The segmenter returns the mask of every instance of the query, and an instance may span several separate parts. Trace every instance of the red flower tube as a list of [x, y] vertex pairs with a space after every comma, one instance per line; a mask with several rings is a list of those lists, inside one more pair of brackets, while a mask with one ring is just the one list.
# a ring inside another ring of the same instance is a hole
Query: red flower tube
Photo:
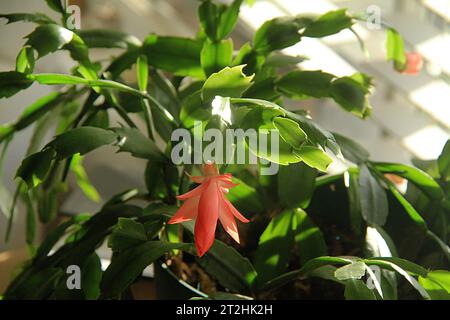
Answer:
[[215, 236], [215, 232], [218, 218], [227, 233], [237, 242], [240, 243], [237, 225], [235, 219], [236, 218], [245, 223], [249, 222], [231, 203], [225, 196], [229, 189], [237, 186], [231, 182], [232, 174], [226, 174], [220, 175], [216, 167], [213, 163], [208, 163], [203, 166], [203, 176], [190, 176], [190, 179], [200, 185], [194, 189], [176, 198], [185, 201], [168, 223], [174, 224], [196, 219], [194, 232], [195, 244], [199, 257], [203, 256], [213, 244]]
[[418, 53], [414, 52], [409, 52], [405, 54], [406, 56], [406, 64], [404, 68], [401, 72], [402, 74], [411, 75], [415, 75], [419, 73], [422, 68], [423, 64], [423, 60], [422, 56]]

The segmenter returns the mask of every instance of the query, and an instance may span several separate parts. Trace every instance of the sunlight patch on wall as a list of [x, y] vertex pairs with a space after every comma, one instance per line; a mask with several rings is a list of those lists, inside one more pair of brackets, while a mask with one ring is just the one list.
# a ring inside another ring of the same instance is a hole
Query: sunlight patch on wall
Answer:
[[440, 154], [446, 142], [450, 137], [446, 132], [437, 126], [433, 125], [424, 128], [410, 135], [405, 137], [402, 141], [405, 147], [410, 151], [416, 156], [422, 159], [436, 159]]
[[450, 129], [450, 86], [442, 81], [434, 81], [413, 91], [409, 95], [410, 99], [423, 110]]

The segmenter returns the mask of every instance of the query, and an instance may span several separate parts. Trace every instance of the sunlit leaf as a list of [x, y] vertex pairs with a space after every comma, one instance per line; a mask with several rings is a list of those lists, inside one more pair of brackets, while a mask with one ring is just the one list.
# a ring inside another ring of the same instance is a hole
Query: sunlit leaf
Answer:
[[295, 150], [294, 153], [297, 156], [309, 166], [318, 169], [319, 171], [326, 172], [328, 167], [333, 161], [328, 155], [319, 148], [311, 146], [303, 146], [300, 148]]
[[202, 48], [202, 43], [192, 39], [172, 37], [166, 37], [151, 35], [144, 40], [143, 50], [148, 58], [149, 64], [157, 68], [168, 71], [180, 76], [190, 76], [203, 79], [204, 75], [200, 62], [200, 55]]
[[316, 97], [314, 98], [330, 97], [330, 85], [335, 76], [331, 74], [320, 71], [293, 71], [288, 73], [279, 79], [276, 84], [278, 89], [289, 97], [295, 98]]
[[339, 9], [339, 10], [327, 12], [319, 17], [311, 23], [307, 25], [305, 29], [302, 34], [303, 36], [312, 37], [317, 37], [319, 38], [335, 34], [339, 32], [344, 29], [350, 28], [354, 23], [352, 19], [348, 14], [346, 9]]
[[406, 57], [404, 49], [404, 45], [403, 40], [401, 36], [395, 29], [390, 28], [387, 30], [386, 51], [386, 56], [387, 60], [392, 60], [397, 68], [401, 69], [406, 63]]
[[294, 208], [298, 207], [305, 208], [308, 206], [314, 191], [315, 185], [315, 179], [318, 171], [301, 162], [284, 166], [280, 166], [278, 176], [278, 196], [280, 204], [289, 208]]
[[208, 76], [215, 72], [218, 72], [231, 64], [233, 53], [233, 43], [231, 39], [223, 40], [219, 42], [215, 42], [205, 41], [203, 48], [201, 52], [201, 63], [202, 67], [205, 71]]
[[255, 50], [263, 54], [267, 54], [272, 51], [282, 49], [293, 45], [300, 41], [301, 37], [299, 31], [304, 25], [303, 21], [296, 17], [279, 17], [265, 22], [256, 32], [254, 38], [253, 42]]
[[227, 67], [217, 73], [212, 74], [206, 81], [202, 89], [202, 97], [204, 101], [212, 101], [215, 96], [229, 97], [233, 98], [237, 98], [241, 97], [242, 93], [251, 86], [253, 76], [246, 76], [243, 72], [244, 66], [239, 66], [235, 67]]

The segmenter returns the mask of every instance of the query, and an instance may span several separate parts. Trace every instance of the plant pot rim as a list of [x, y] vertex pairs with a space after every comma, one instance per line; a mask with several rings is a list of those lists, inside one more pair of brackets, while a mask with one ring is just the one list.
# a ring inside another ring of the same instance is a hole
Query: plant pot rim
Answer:
[[197, 296], [199, 296], [203, 298], [211, 298], [207, 294], [197, 289], [183, 280], [178, 277], [169, 267], [165, 262], [165, 261], [161, 259], [161, 260], [158, 261], [158, 263], [162, 269], [166, 272], [176, 281], [182, 286], [186, 288], [188, 290], [193, 292]]

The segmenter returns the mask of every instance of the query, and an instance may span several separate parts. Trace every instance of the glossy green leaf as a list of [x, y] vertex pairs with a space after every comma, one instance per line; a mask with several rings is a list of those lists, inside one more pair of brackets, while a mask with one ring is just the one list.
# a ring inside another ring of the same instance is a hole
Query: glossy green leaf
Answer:
[[324, 266], [331, 265], [346, 265], [354, 262], [354, 257], [338, 257], [322, 256], [324, 257], [319, 257], [309, 260], [302, 268], [288, 272], [277, 277], [266, 283], [263, 288], [264, 290], [268, 290], [280, 287], [285, 284], [290, 282], [296, 279], [300, 276], [308, 276], [316, 270]]
[[13, 300], [17, 299], [32, 300], [42, 300], [48, 297], [53, 291], [56, 287], [57, 284], [64, 275], [64, 271], [60, 268], [49, 267], [39, 270], [37, 270], [33, 273], [24, 281], [17, 283], [14, 290], [9, 291], [5, 292], [5, 298]]
[[240, 7], [242, 3], [242, 0], [235, 0], [228, 6], [221, 4], [217, 4], [210, 0], [206, 0], [199, 6], [198, 13], [201, 26], [203, 31], [209, 39], [215, 42], [223, 39], [233, 30], [238, 18]]
[[85, 122], [84, 121], [82, 126], [85, 126], [96, 127], [100, 128], [105, 129], [109, 128], [110, 124], [110, 122], [109, 115], [107, 110], [96, 110], [95, 114], [87, 118]]
[[421, 170], [414, 167], [402, 164], [390, 163], [384, 163], [381, 162], [377, 163], [373, 163], [376, 169], [383, 173], [389, 173], [397, 175], [406, 179], [415, 185], [431, 198], [438, 200], [443, 197], [443, 192], [441, 188], [437, 182], [426, 173]]
[[375, 295], [372, 290], [371, 290], [367, 287], [366, 283], [360, 280], [355, 279], [351, 279], [346, 281], [344, 295], [346, 300], [377, 300]]
[[370, 91], [371, 85], [370, 81], [362, 83], [359, 81], [362, 74], [356, 74], [350, 77], [343, 77], [332, 81], [330, 89], [330, 95], [343, 109], [354, 114], [359, 117], [364, 118], [371, 114], [371, 106], [368, 98]]
[[154, 142], [142, 134], [138, 129], [134, 128], [121, 127], [119, 128], [115, 128], [114, 131], [118, 136], [119, 142], [118, 144], [120, 152], [128, 152], [132, 154], [132, 156], [139, 158], [148, 159], [154, 161], [165, 161], [166, 159], [164, 155], [158, 148]]
[[65, 14], [65, 4], [64, 6], [61, 0], [45, 0], [48, 6], [55, 11], [59, 13]]
[[273, 121], [274, 127], [279, 130], [280, 135], [285, 141], [287, 143], [296, 149], [301, 148], [306, 141], [307, 137], [306, 133], [301, 129], [298, 123], [290, 119], [281, 117], [276, 117]]
[[260, 99], [270, 101], [276, 101], [281, 95], [276, 89], [276, 77], [270, 77], [259, 81], [254, 82], [252, 86], [244, 92], [243, 97], [247, 98]]
[[78, 34], [89, 48], [109, 48], [132, 49], [137, 48], [141, 46], [140, 40], [133, 36], [119, 31], [114, 30], [102, 29], [95, 29], [87, 30], [81, 29]]
[[205, 71], [206, 75], [210, 75], [223, 69], [231, 64], [233, 53], [233, 43], [231, 39], [223, 40], [219, 42], [215, 42], [205, 41], [203, 48], [201, 52], [201, 63], [202, 67]]
[[382, 226], [385, 224], [388, 213], [388, 203], [385, 190], [381, 187], [378, 181], [371, 173], [367, 167], [364, 165], [360, 167], [359, 181], [362, 216], [367, 223], [372, 226]]
[[202, 29], [209, 39], [213, 41], [220, 40], [217, 36], [218, 26], [220, 17], [226, 7], [222, 5], [217, 5], [213, 2], [209, 0], [204, 0], [200, 5], [198, 9], [198, 14], [200, 22]]
[[145, 268], [166, 253], [174, 249], [180, 249], [189, 247], [189, 244], [177, 243], [167, 243], [159, 241], [149, 241], [124, 251], [112, 259], [111, 263], [104, 273], [101, 285], [101, 289], [104, 293], [104, 298], [113, 298], [117, 297], [129, 287], [132, 283], [142, 272]]
[[84, 65], [89, 65], [88, 49], [82, 40], [78, 35], [71, 31], [55, 24], [45, 24], [37, 27], [33, 32], [26, 36], [27, 40], [26, 45], [29, 45], [35, 49], [38, 53], [38, 59], [48, 54], [63, 49], [70, 50], [72, 58]]
[[147, 90], [149, 73], [148, 68], [148, 64], [147, 57], [144, 55], [140, 55], [137, 61], [137, 77], [139, 90], [146, 92]]
[[273, 122], [277, 116], [285, 116], [285, 114], [281, 108], [274, 104], [269, 103], [261, 100], [251, 99], [231, 99], [231, 101], [234, 105], [237, 102], [241, 103], [245, 106], [250, 106], [248, 112], [244, 114], [241, 120], [236, 121], [237, 125], [246, 130], [249, 129], [253, 129], [257, 130], [262, 129], [275, 129]]
[[254, 37], [253, 44], [256, 51], [266, 55], [270, 52], [275, 50], [279, 50], [293, 45], [300, 41], [301, 37], [299, 31], [304, 25], [303, 21], [296, 17], [279, 17], [265, 22], [256, 32]]
[[335, 76], [334, 75], [317, 70], [318, 71], [293, 71], [288, 73], [279, 79], [276, 84], [278, 90], [289, 97], [302, 99], [306, 97], [313, 97], [317, 98], [328, 97], [330, 96], [330, 85]]
[[233, 176], [232, 182], [238, 185], [228, 190], [230, 191], [226, 195], [227, 199], [239, 210], [244, 213], [249, 213], [260, 212], [264, 211], [263, 200], [257, 190], [243, 181]]
[[95, 187], [91, 183], [82, 163], [83, 159], [80, 155], [77, 154], [72, 157], [70, 164], [70, 169], [75, 175], [77, 184], [87, 198], [95, 202], [100, 202], [101, 199], [99, 194]]
[[359, 182], [357, 173], [351, 172], [350, 170], [345, 174], [348, 174], [348, 185], [346, 185], [347, 189], [348, 198], [349, 204], [349, 213], [352, 230], [356, 232], [357, 234], [361, 234], [362, 228], [362, 214], [360, 194]]
[[161, 163], [152, 161], [148, 161], [145, 171], [145, 183], [148, 191], [151, 196], [155, 198], [164, 198], [167, 191], [164, 184], [164, 177]]
[[296, 245], [299, 258], [300, 265], [304, 265], [310, 260], [318, 257], [327, 255], [327, 246], [325, 242], [324, 237], [321, 231], [307, 214], [307, 213], [300, 209], [296, 209], [294, 219], [293, 221], [296, 229], [295, 240]]
[[76, 76], [61, 74], [33, 74], [35, 75], [31, 75], [31, 78], [35, 80], [41, 84], [50, 85], [79, 85], [77, 84], [89, 85], [89, 81], [86, 79]]
[[439, 179], [440, 175], [438, 166], [437, 159], [431, 160], [424, 160], [416, 158], [412, 158], [412, 162], [414, 166], [425, 172], [429, 175], [434, 179]]
[[368, 151], [362, 146], [358, 143], [344, 136], [334, 133], [333, 134], [341, 150], [344, 158], [356, 164], [364, 163], [368, 160], [370, 155]]
[[233, 30], [238, 20], [239, 16], [240, 7], [242, 4], [243, 0], [234, 0], [230, 5], [230, 6], [225, 9], [220, 16], [219, 23], [217, 27], [217, 39], [223, 39], [230, 34]]
[[147, 241], [147, 236], [143, 224], [139, 223], [132, 219], [128, 218], [119, 218], [117, 225], [114, 228], [108, 240], [108, 247], [112, 249], [114, 253], [115, 252], [120, 252], [133, 247], [137, 246], [143, 242]]
[[135, 63], [137, 59], [142, 53], [141, 47], [127, 50], [116, 58], [112, 60], [112, 61], [105, 71], [106, 72], [111, 75], [111, 79], [116, 79], [126, 70], [131, 68]]
[[373, 256], [377, 257], [382, 256], [387, 256], [398, 257], [397, 249], [394, 242], [390, 236], [383, 228], [379, 227], [367, 227], [366, 229], [365, 242], [365, 246], [366, 256]]
[[237, 98], [241, 97], [242, 93], [251, 86], [253, 76], [246, 76], [243, 72], [244, 66], [239, 66], [235, 67], [227, 67], [217, 73], [212, 74], [206, 81], [201, 92], [203, 101], [212, 101], [215, 96]]
[[256, 52], [249, 43], [245, 43], [240, 49], [233, 60], [232, 65], [235, 66], [241, 65], [245, 65], [244, 71], [249, 74], [255, 73], [263, 67], [265, 60], [265, 54]]
[[[282, 139], [279, 138], [279, 134], [277, 130], [272, 130], [268, 132], [264, 132], [264, 130], [259, 132], [259, 138], [263, 141], [267, 141], [267, 148], [253, 148], [251, 144], [248, 146], [252, 153], [263, 159], [269, 160], [269, 161], [283, 165], [288, 165], [292, 163], [297, 163], [303, 160], [296, 154], [296, 150]], [[272, 140], [279, 142], [272, 148]]]
[[388, 182], [388, 187], [390, 191], [404, 209], [413, 222], [420, 228], [425, 231], [429, 229], [426, 222], [420, 214], [405, 198], [397, 189], [391, 182]]
[[341, 150], [334, 137], [330, 132], [326, 130], [321, 127], [310, 118], [305, 115], [291, 112], [286, 112], [287, 116], [291, 119], [298, 122], [303, 131], [307, 134], [309, 140], [312, 142], [321, 146], [325, 149], [327, 148], [331, 150], [335, 155], [340, 156], [341, 154]]
[[334, 274], [337, 279], [340, 280], [360, 279], [365, 275], [366, 271], [366, 267], [365, 263], [360, 261], [356, 261], [356, 262], [340, 267], [336, 270]]
[[29, 195], [28, 192], [22, 192], [22, 197], [24, 200], [26, 207], [26, 227], [25, 232], [26, 242], [28, 246], [34, 249], [33, 245], [35, 240], [37, 228], [36, 218], [36, 214], [32, 200]]
[[39, 24], [50, 24], [55, 23], [53, 20], [46, 15], [42, 13], [13, 13], [11, 14], [0, 14], [0, 18], [4, 18], [8, 20], [7, 23], [8, 24], [22, 21], [25, 22], [31, 22]]
[[316, 169], [312, 168], [301, 162], [284, 166], [280, 166], [277, 178], [278, 190], [278, 197], [281, 205], [288, 208], [295, 208], [299, 207], [304, 208], [308, 207], [315, 188], [315, 180], [317, 173]]
[[27, 127], [46, 113], [50, 111], [64, 100], [66, 94], [56, 93], [58, 92], [53, 92], [37, 100], [32, 104], [24, 110], [24, 111], [20, 116], [18, 120], [14, 123], [14, 127], [16, 131], [22, 130]]
[[447, 260], [450, 261], [450, 246], [440, 238], [433, 232], [430, 230], [429, 229], [426, 233], [428, 237], [436, 243], [440, 248], [444, 254]]
[[23, 181], [27, 183], [28, 188], [33, 188], [37, 186], [42, 183], [48, 172], [55, 154], [54, 149], [48, 148], [40, 152], [36, 153], [29, 156], [23, 160], [21, 164], [16, 173], [16, 177], [20, 177]]
[[441, 177], [445, 181], [449, 181], [450, 179], [450, 140], [448, 140], [443, 149], [438, 159], [438, 166]]
[[308, 59], [304, 56], [296, 55], [298, 56], [293, 56], [281, 53], [273, 53], [267, 57], [264, 66], [276, 68], [285, 68], [292, 67]]
[[257, 250], [256, 251], [254, 264], [258, 275], [258, 287], [273, 279], [278, 275], [284, 273], [287, 269], [294, 242], [295, 231], [293, 222], [295, 211], [293, 210], [286, 210], [273, 218], [260, 237]]
[[402, 68], [406, 63], [406, 57], [404, 49], [404, 45], [403, 40], [401, 36], [395, 29], [390, 28], [387, 30], [386, 51], [386, 56], [387, 60], [392, 60], [397, 68]]
[[[174, 85], [165, 74], [159, 71], [152, 69], [150, 71], [150, 77], [152, 80], [151, 86], [154, 93], [155, 98], [163, 104], [172, 115], [177, 119], [178, 119], [180, 108], [180, 101], [183, 100], [181, 93], [182, 92], [178, 92]], [[195, 86], [196, 83], [199, 84], [202, 82], [198, 81], [199, 82], [194, 81], [184, 88], [185, 90], [191, 86]], [[201, 88], [200, 84], [196, 90], [192, 91], [192, 93], [200, 89]]]
[[200, 55], [202, 48], [202, 43], [192, 39], [172, 37], [166, 37], [151, 35], [145, 39], [142, 51], [148, 56], [149, 64], [157, 68], [171, 72], [179, 76], [191, 76], [197, 78], [204, 78], [204, 73], [201, 67], [200, 60]]
[[450, 273], [445, 270], [438, 270], [434, 271], [429, 271], [426, 277], [419, 277], [419, 282], [430, 295], [432, 300], [450, 300]]
[[248, 293], [252, 292], [252, 288], [256, 277], [256, 271], [248, 259], [240, 254], [233, 248], [216, 239], [211, 248], [203, 257], [196, 260], [201, 266], [223, 286], [229, 289], [233, 292], [242, 293]]
[[54, 220], [57, 214], [58, 207], [58, 203], [56, 187], [52, 187], [47, 190], [43, 188], [37, 190], [37, 206], [38, 216], [41, 223], [48, 223]]
[[201, 122], [206, 121], [210, 119], [212, 114], [211, 111], [211, 106], [203, 102], [201, 95], [201, 90], [187, 97], [182, 104], [180, 114], [180, 119], [184, 126], [189, 129], [193, 128], [197, 120]]
[[30, 79], [25, 73], [23, 73], [12, 71], [7, 72], [0, 72], [0, 98], [8, 98], [14, 95], [20, 91], [24, 90], [31, 86], [34, 80]]
[[89, 216], [83, 215], [78, 215], [73, 217], [66, 221], [60, 224], [51, 232], [47, 236], [43, 241], [39, 247], [35, 256], [35, 260], [40, 260], [45, 258], [53, 248], [59, 240], [63, 237], [66, 232], [68, 228], [74, 225], [80, 224], [89, 218]]
[[100, 286], [102, 275], [101, 263], [100, 259], [95, 252], [89, 256], [84, 263], [81, 269], [82, 274], [81, 281], [81, 287], [83, 291], [84, 295], [87, 300], [97, 300], [100, 295]]
[[311, 23], [307, 25], [305, 29], [302, 33], [303, 36], [311, 37], [320, 38], [335, 34], [340, 32], [341, 30], [349, 28], [354, 24], [353, 20], [348, 14], [346, 9], [339, 9], [339, 10], [327, 12], [319, 17]]
[[23, 130], [36, 121], [40, 119], [46, 114], [62, 103], [67, 99], [73, 98], [77, 95], [53, 92], [37, 100], [34, 103], [27, 107], [14, 123], [5, 125], [4, 127], [4, 132], [0, 134], [0, 142], [6, 139], [9, 137], [15, 132]]
[[34, 69], [35, 63], [35, 58], [34, 54], [35, 52], [33, 48], [29, 46], [24, 46], [21, 50], [18, 55], [16, 61], [16, 70], [17, 72], [26, 73], [32, 73]]
[[105, 145], [111, 144], [117, 140], [117, 136], [113, 131], [92, 127], [82, 127], [73, 129], [57, 136], [54, 140], [49, 143], [48, 146], [54, 148], [59, 158], [65, 158], [78, 153], [83, 155]]
[[301, 148], [294, 150], [294, 154], [298, 157], [310, 167], [318, 169], [319, 171], [326, 172], [328, 167], [333, 161], [326, 153], [319, 148], [311, 146], [302, 146]]
[[368, 264], [371, 263], [385, 267], [397, 272], [399, 274], [415, 289], [418, 291], [421, 296], [425, 299], [430, 299], [430, 296], [427, 292], [419, 283], [416, 279], [408, 273], [412, 273], [418, 275], [426, 276], [427, 272], [424, 268], [409, 261], [404, 259], [389, 257], [385, 257], [381, 258], [372, 258], [363, 260]]
[[[393, 263], [394, 264], [400, 267], [406, 271], [415, 275], [420, 275], [418, 276], [426, 277], [428, 273], [426, 269], [419, 265], [415, 263], [408, 260], [396, 257], [375, 257], [373, 258], [369, 258], [364, 261], [368, 264], [372, 264], [375, 262], [380, 262], [380, 261], [390, 263], [386, 266], [388, 266]], [[381, 264], [380, 267], [381, 266], [385, 267], [386, 265]]]

